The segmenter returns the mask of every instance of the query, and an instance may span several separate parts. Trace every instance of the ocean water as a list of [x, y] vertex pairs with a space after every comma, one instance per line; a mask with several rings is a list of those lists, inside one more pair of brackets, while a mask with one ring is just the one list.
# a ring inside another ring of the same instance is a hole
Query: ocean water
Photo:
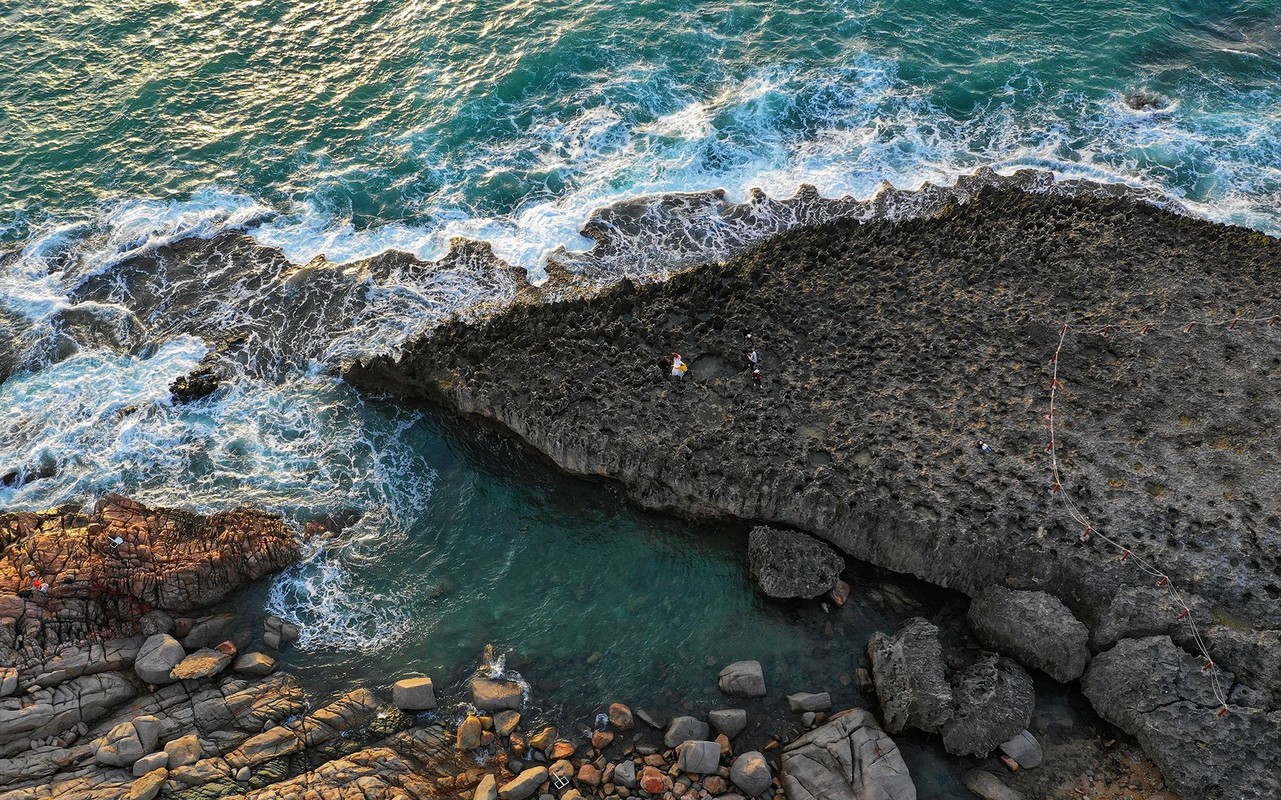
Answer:
[[[213, 510], [248, 502], [300, 519], [323, 513], [345, 525], [261, 593], [264, 606], [304, 624], [293, 668], [354, 683], [408, 668], [461, 679], [490, 641], [531, 677], [538, 700], [579, 714], [622, 696], [667, 706], [708, 702], [715, 662], [758, 656], [785, 682], [812, 675], [845, 702], [859, 701], [842, 680], [870, 630], [895, 624], [907, 610], [869, 589], [834, 617], [815, 606], [763, 602], [744, 577], [741, 528], [693, 525], [636, 513], [610, 487], [564, 479], [501, 442], [452, 426], [429, 411], [359, 396], [334, 376], [349, 359], [387, 350], [452, 313], [510, 301], [513, 276], [479, 250], [439, 264], [458, 236], [488, 244], [498, 258], [540, 281], [550, 258], [570, 265], [594, 243], [582, 233], [591, 215], [626, 208], [656, 236], [609, 227], [617, 257], [595, 269], [656, 273], [681, 260], [713, 258], [797, 220], [767, 208], [727, 221], [709, 199], [671, 194], [721, 190], [730, 201], [790, 197], [805, 183], [826, 197], [874, 198], [886, 184], [909, 189], [989, 168], [1006, 175], [1023, 168], [1152, 190], [1203, 216], [1281, 234], [1281, 6], [1264, 0], [1229, 2], [1101, 0], [829, 0], [818, 2], [428, 2], [424, 0], [112, 0], [0, 2], [0, 508], [43, 508], [121, 490], [146, 501]], [[194, 405], [173, 406], [166, 387], [211, 354], [230, 376], [226, 389]], [[228, 232], [246, 233], [259, 246], [192, 247]], [[362, 261], [395, 248], [430, 263]], [[920, 768], [955, 789], [922, 745]]]

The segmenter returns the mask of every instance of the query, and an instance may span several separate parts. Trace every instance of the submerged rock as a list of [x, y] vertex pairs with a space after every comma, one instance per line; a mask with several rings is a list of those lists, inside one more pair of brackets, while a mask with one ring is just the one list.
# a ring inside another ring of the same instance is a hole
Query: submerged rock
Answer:
[[720, 691], [730, 697], [749, 698], [757, 698], [766, 696], [767, 692], [762, 667], [759, 661], [749, 660], [733, 663], [722, 669], [718, 677]]
[[761, 526], [753, 529], [749, 535], [748, 553], [751, 572], [764, 593], [774, 598], [814, 598], [832, 590], [838, 583], [845, 564], [843, 557], [821, 540], [804, 533]]

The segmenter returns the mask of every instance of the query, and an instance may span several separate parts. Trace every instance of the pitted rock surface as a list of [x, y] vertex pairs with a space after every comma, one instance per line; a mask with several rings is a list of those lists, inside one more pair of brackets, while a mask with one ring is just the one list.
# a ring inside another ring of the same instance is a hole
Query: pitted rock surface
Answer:
[[[1219, 704], [1201, 670], [1204, 662], [1176, 646], [1166, 635], [1122, 640], [1109, 650], [1094, 657], [1082, 680], [1082, 689], [1103, 718], [1135, 736], [1171, 786], [1185, 798], [1262, 800], [1281, 796], [1281, 711], [1232, 703], [1226, 716], [1217, 716]], [[1220, 675], [1225, 689], [1233, 684], [1234, 676], [1229, 671]]]
[[936, 732], [954, 715], [952, 689], [946, 677], [938, 628], [927, 620], [918, 617], [907, 620], [894, 635], [876, 633], [870, 639], [867, 647], [875, 687], [886, 729], [892, 734], [897, 734], [909, 727], [932, 733]]
[[748, 554], [751, 571], [761, 589], [769, 596], [779, 598], [814, 598], [827, 592], [835, 586], [845, 565], [843, 557], [828, 545], [808, 534], [758, 525], [749, 535]]
[[1045, 592], [1016, 591], [993, 585], [974, 598], [967, 617], [983, 645], [1015, 658], [1024, 665], [1042, 670], [1059, 682], [1073, 681], [1080, 677], [1090, 657], [1088, 648], [1089, 630], [1056, 598]]

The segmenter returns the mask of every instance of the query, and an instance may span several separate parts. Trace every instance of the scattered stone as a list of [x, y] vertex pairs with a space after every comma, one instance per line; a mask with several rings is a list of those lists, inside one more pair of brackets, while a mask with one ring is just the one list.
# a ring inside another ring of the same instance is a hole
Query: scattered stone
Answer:
[[757, 797], [762, 795], [771, 788], [773, 778], [767, 761], [762, 753], [757, 750], [741, 754], [734, 762], [730, 770], [730, 781], [748, 797]]
[[861, 709], [851, 709], [834, 715], [826, 724], [803, 735], [785, 747], [782, 758], [782, 785], [788, 800], [819, 800], [828, 798], [892, 800], [916, 800], [916, 789], [896, 744], [880, 729], [871, 713]]
[[147, 754], [133, 763], [132, 774], [136, 777], [141, 777], [154, 770], [167, 767], [168, 765], [168, 754], [163, 751]]
[[978, 638], [985, 646], [1010, 656], [1027, 666], [1042, 670], [1059, 682], [1069, 682], [1080, 678], [1090, 658], [1088, 647], [1089, 631], [1067, 608], [1059, 599], [1043, 591], [1017, 591], [998, 586], [990, 586], [975, 598], [969, 607], [968, 618]]
[[202, 359], [202, 365], [189, 374], [177, 378], [170, 385], [170, 392], [173, 403], [178, 404], [193, 402], [203, 398], [215, 392], [221, 384], [223, 379], [218, 369], [211, 363], [206, 363]]
[[1022, 768], [1031, 769], [1041, 765], [1043, 758], [1042, 747], [1033, 734], [1026, 730], [1024, 730], [999, 746], [1001, 751], [1007, 756], [1011, 758]]
[[827, 544], [809, 534], [760, 526], [749, 533], [748, 553], [751, 572], [766, 595], [777, 598], [815, 598], [834, 588], [845, 565], [843, 557]]
[[828, 596], [835, 607], [840, 608], [846, 603], [851, 592], [851, 586], [843, 580], [838, 580], [835, 586], [829, 591]]
[[496, 734], [503, 737], [509, 736], [517, 727], [521, 719], [520, 713], [509, 710], [497, 712], [493, 717], [493, 729]]
[[125, 800], [153, 800], [158, 796], [168, 777], [168, 771], [164, 769], [158, 769], [135, 780], [130, 786], [129, 790], [125, 796]]
[[762, 667], [759, 661], [748, 660], [733, 663], [721, 670], [718, 677], [720, 691], [728, 696], [746, 698], [757, 698], [766, 696], [766, 687]]
[[476, 787], [473, 793], [473, 800], [497, 800], [498, 794], [496, 779], [493, 774], [485, 774]]
[[[155, 748], [158, 720], [151, 715], [120, 723], [112, 728], [96, 745], [94, 757], [97, 762], [106, 766], [121, 767], [131, 767], [137, 761]], [[137, 724], [140, 719], [142, 724]]]
[[615, 735], [608, 731], [596, 731], [592, 733], [591, 741], [593, 747], [598, 750], [603, 750], [614, 742]]
[[640, 789], [652, 795], [660, 795], [672, 789], [672, 783], [669, 776], [654, 766], [646, 766], [642, 771], [639, 779]]
[[275, 659], [263, 653], [257, 652], [248, 652], [239, 656], [232, 664], [232, 669], [241, 674], [257, 677], [268, 675], [275, 670], [276, 664]]
[[721, 754], [720, 745], [714, 742], [706, 741], [689, 740], [684, 742], [677, 747], [677, 765], [680, 770], [686, 773], [706, 774], [715, 772], [718, 767]]
[[429, 677], [415, 677], [399, 680], [393, 686], [393, 704], [399, 709], [406, 711], [432, 710], [438, 706], [434, 692], [433, 680]]
[[816, 712], [805, 712], [802, 716], [802, 725], [807, 728], [813, 727], [817, 719]]
[[629, 707], [621, 703], [614, 703], [609, 706], [608, 715], [611, 724], [620, 731], [624, 731], [631, 730], [634, 726], [633, 715]]
[[709, 730], [708, 724], [690, 716], [681, 716], [673, 719], [668, 729], [664, 735], [664, 745], [670, 748], [674, 748], [686, 741], [693, 740], [706, 740]]
[[635, 764], [629, 760], [625, 760], [615, 766], [614, 775], [614, 780], [618, 783], [629, 788], [636, 788], [638, 784]]
[[481, 746], [481, 742], [483, 730], [479, 718], [469, 714], [459, 726], [456, 735], [456, 745], [458, 750], [465, 752], [476, 749]]
[[1024, 800], [1024, 796], [1007, 786], [996, 776], [983, 770], [973, 769], [966, 772], [962, 777], [963, 782], [972, 793], [983, 800]]
[[171, 671], [169, 677], [174, 680], [199, 680], [212, 677], [218, 674], [232, 662], [232, 655], [222, 651], [208, 648], [203, 648], [183, 658]]
[[147, 639], [139, 650], [134, 663], [135, 672], [146, 683], [158, 685], [172, 683], [171, 672], [186, 656], [185, 650], [177, 640], [167, 634], [157, 633]]
[[584, 763], [579, 769], [577, 775], [577, 779], [579, 783], [594, 787], [600, 786], [602, 779], [602, 774], [601, 770], [591, 763]]
[[572, 757], [576, 751], [575, 745], [571, 742], [563, 740], [557, 740], [552, 744], [550, 752], [551, 757], [556, 759]]
[[243, 766], [236, 770], [234, 777], [237, 782], [246, 783], [251, 779], [251, 769], [247, 766]]
[[787, 696], [788, 705], [792, 712], [810, 712], [830, 710], [832, 703], [830, 694], [826, 692], [819, 693], [799, 692]]
[[544, 767], [538, 766], [529, 768], [523, 771], [511, 781], [503, 785], [498, 791], [498, 797], [502, 800], [525, 800], [533, 795], [548, 778], [548, 770]]
[[957, 711], [941, 730], [945, 748], [950, 754], [984, 756], [1015, 734], [1025, 729], [1030, 720], [1035, 700], [1032, 679], [1019, 665], [1007, 658], [987, 653], [959, 676], [952, 689]]
[[715, 775], [709, 775], [702, 780], [703, 788], [710, 794], [716, 796], [725, 794], [729, 790], [729, 785], [725, 778]]
[[529, 745], [536, 750], [545, 751], [549, 749], [555, 741], [557, 731], [555, 727], [547, 726], [541, 730], [529, 739]]
[[867, 648], [872, 667], [872, 676], [887, 731], [898, 734], [910, 726], [926, 732], [937, 732], [953, 713], [953, 692], [945, 676], [938, 628], [926, 620], [918, 617], [907, 620], [892, 637], [878, 632], [870, 638]]
[[574, 777], [575, 771], [573, 763], [566, 759], [560, 759], [551, 764], [549, 768], [549, 774], [552, 776], [554, 784], [556, 778], [560, 778], [568, 780]]
[[193, 734], [174, 739], [164, 745], [164, 751], [167, 755], [168, 767], [172, 769], [192, 764], [199, 760], [202, 752], [202, 747], [197, 736]]
[[708, 712], [708, 720], [712, 728], [732, 739], [736, 737], [746, 729], [748, 721], [748, 716], [746, 711], [742, 709], [721, 709]]
[[519, 684], [513, 681], [489, 679], [480, 677], [471, 679], [471, 690], [473, 698], [473, 704], [477, 709], [485, 711], [520, 710], [523, 700], [522, 690]]

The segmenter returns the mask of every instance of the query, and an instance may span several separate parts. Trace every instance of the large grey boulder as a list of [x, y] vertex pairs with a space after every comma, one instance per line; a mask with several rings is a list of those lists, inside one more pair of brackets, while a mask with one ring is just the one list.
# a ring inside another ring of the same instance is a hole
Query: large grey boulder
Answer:
[[1032, 678], [1015, 661], [986, 652], [976, 662], [961, 673], [953, 683], [955, 714], [941, 729], [945, 749], [951, 754], [984, 756], [1028, 726], [1035, 702]]
[[707, 739], [709, 729], [707, 724], [691, 716], [679, 716], [672, 720], [664, 736], [664, 743], [666, 747], [671, 748], [677, 747], [684, 742], [692, 740], [703, 740]]
[[788, 800], [916, 800], [916, 789], [896, 744], [880, 729], [871, 713], [860, 708], [837, 713], [825, 724], [807, 733], [786, 746], [782, 756], [782, 784]]
[[679, 745], [677, 749], [678, 760], [677, 765], [680, 770], [687, 773], [707, 774], [715, 773], [719, 766], [721, 751], [719, 743], [710, 741], [688, 740]]
[[893, 635], [874, 634], [868, 642], [868, 654], [871, 661], [873, 680], [887, 730], [896, 734], [911, 726], [927, 732], [937, 732], [953, 714], [952, 689], [945, 675], [938, 627], [918, 616], [909, 620]]
[[721, 670], [718, 676], [718, 683], [721, 692], [731, 697], [748, 698], [757, 698], [766, 696], [766, 687], [762, 667], [759, 661], [751, 660], [734, 662]]
[[139, 651], [134, 663], [134, 670], [142, 680], [150, 684], [167, 684], [176, 680], [170, 677], [172, 669], [185, 658], [186, 652], [182, 645], [174, 638], [164, 633], [158, 633], [146, 639]]
[[765, 794], [770, 788], [772, 784], [772, 774], [768, 763], [763, 754], [757, 750], [740, 754], [732, 764], [730, 772], [730, 780], [746, 797], [756, 797]]
[[998, 586], [990, 586], [977, 596], [970, 605], [968, 618], [978, 638], [985, 646], [1012, 657], [1027, 666], [1043, 671], [1059, 682], [1069, 682], [1081, 677], [1090, 656], [1088, 645], [1090, 635], [1087, 627], [1073, 616], [1064, 604], [1054, 596], [1042, 591], [1017, 591]]
[[740, 709], [719, 709], [708, 712], [708, 721], [713, 729], [731, 739], [735, 738], [747, 728], [748, 716], [746, 710]]
[[[1217, 717], [1219, 703], [1213, 692], [1211, 678], [1202, 672], [1204, 660], [1178, 647], [1167, 635], [1121, 640], [1113, 648], [1094, 657], [1081, 681], [1083, 691], [1101, 717], [1136, 737], [1145, 752], [1160, 769], [1168, 785], [1182, 797], [1258, 800], [1281, 797], [1281, 710], [1232, 704], [1224, 717]], [[1218, 675], [1225, 690], [1237, 677], [1225, 670]]]
[[502, 800], [525, 800], [535, 794], [538, 789], [548, 778], [548, 768], [539, 766], [526, 769], [498, 790], [498, 797]]
[[749, 535], [748, 553], [751, 572], [766, 595], [778, 598], [814, 598], [826, 593], [835, 586], [845, 565], [843, 557], [831, 547], [815, 537], [799, 532], [762, 526], [754, 528]]
[[787, 696], [789, 709], [794, 712], [809, 712], [826, 711], [830, 709], [832, 705], [830, 693], [826, 692], [815, 693], [809, 692], [797, 692]]

